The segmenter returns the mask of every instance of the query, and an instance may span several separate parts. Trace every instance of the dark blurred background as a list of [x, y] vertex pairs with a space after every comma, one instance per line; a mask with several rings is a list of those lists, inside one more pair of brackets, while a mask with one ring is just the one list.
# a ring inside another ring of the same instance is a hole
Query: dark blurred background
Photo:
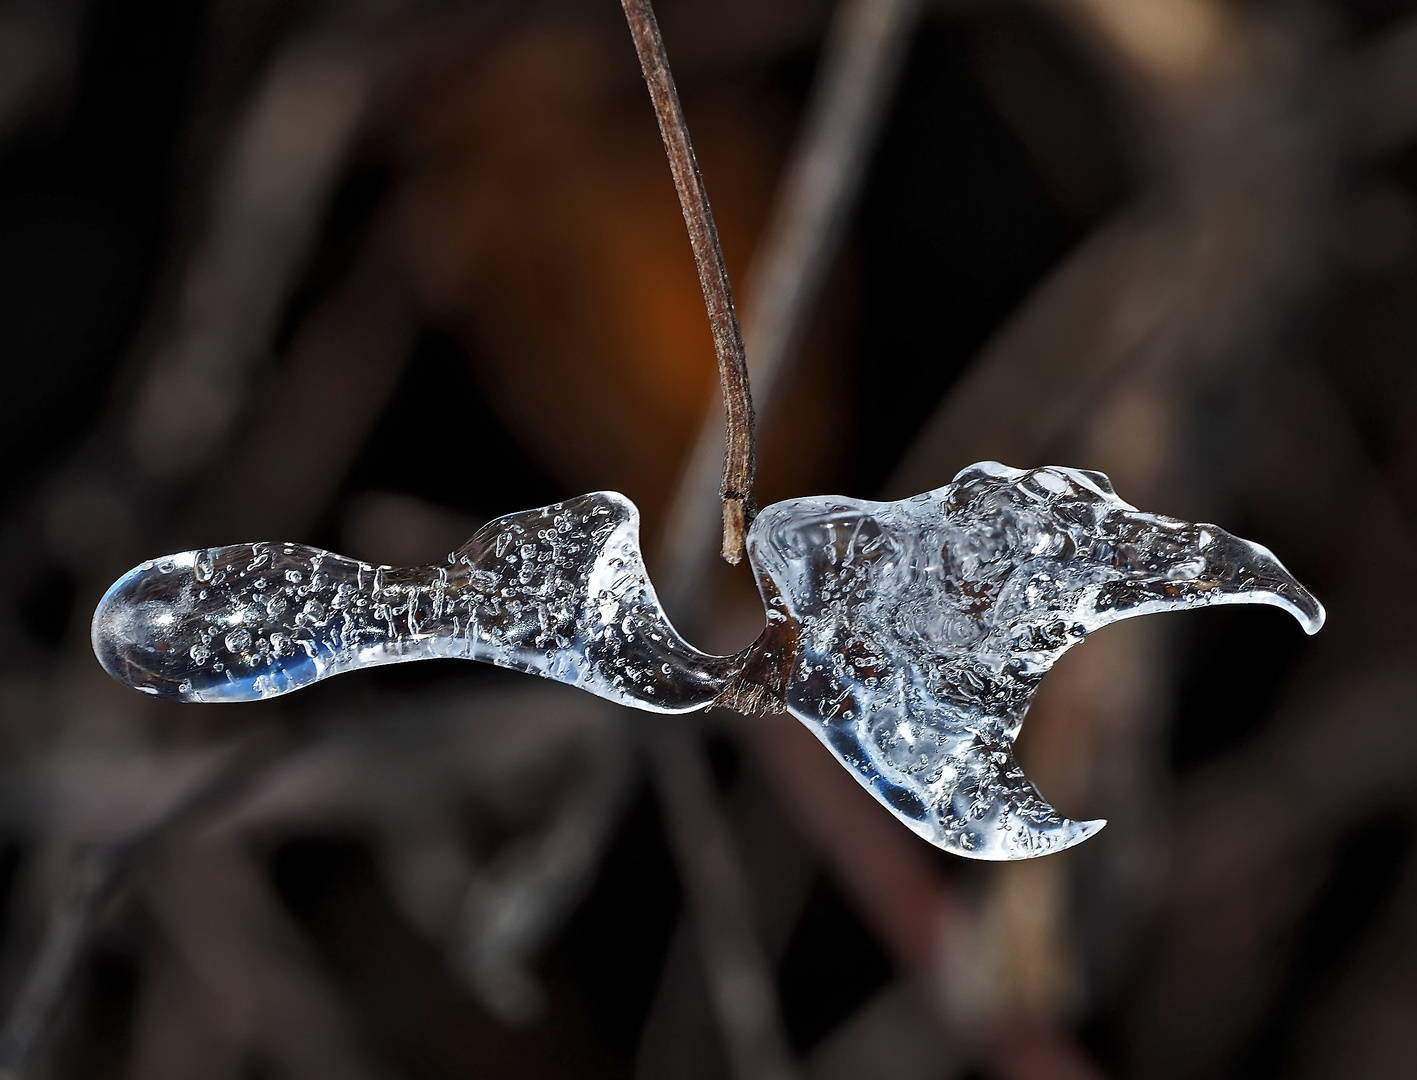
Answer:
[[[937, 852], [893, 821], [789, 718], [635, 716], [563, 688], [456, 661], [380, 668], [251, 707], [163, 706], [108, 681], [88, 650], [88, 618], [108, 582], [143, 558], [198, 545], [287, 538], [394, 565], [434, 561], [490, 518], [601, 487], [624, 491], [643, 509], [651, 574], [665, 573], [689, 452], [717, 393], [712, 345], [674, 189], [619, 7], [613, 0], [3, 0], [0, 4], [0, 954], [0, 1073], [10, 1078], [734, 1078], [1391, 1078], [1417, 1076], [1417, 620], [1417, 7], [1403, 0], [836, 0], [661, 0], [659, 16], [749, 329], [811, 127], [847, 134], [838, 222], [805, 262], [816, 269], [760, 425], [761, 501], [811, 494], [898, 497], [939, 486], [976, 459], [1100, 468], [1140, 508], [1218, 523], [1268, 546], [1328, 605], [1329, 625], [1312, 641], [1275, 610], [1222, 609], [1116, 625], [1069, 654], [1043, 686], [1019, 746], [1026, 769], [1063, 813], [1112, 821], [1085, 846], [1028, 864], [978, 865]], [[740, 649], [763, 624], [747, 568], [713, 567], [670, 609], [704, 648]], [[877, 51], [865, 121], [837, 112], [824, 88], [865, 77], [821, 60], [884, 19], [900, 45]]]

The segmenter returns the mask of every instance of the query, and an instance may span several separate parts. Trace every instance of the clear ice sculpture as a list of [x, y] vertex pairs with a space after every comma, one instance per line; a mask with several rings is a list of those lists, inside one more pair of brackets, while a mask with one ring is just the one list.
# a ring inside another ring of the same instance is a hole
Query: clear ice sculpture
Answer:
[[786, 710], [802, 721], [882, 804], [927, 841], [959, 855], [990, 860], [1024, 859], [1066, 849], [1106, 824], [1068, 820], [1051, 807], [1014, 761], [1013, 746], [1035, 688], [1059, 657], [1093, 630], [1121, 619], [1170, 609], [1244, 603], [1283, 607], [1312, 635], [1322, 626], [1325, 611], [1267, 549], [1212, 526], [1143, 513], [1121, 500], [1101, 473], [1058, 467], [1018, 470], [987, 461], [967, 468], [945, 487], [895, 503], [815, 496], [772, 504], [752, 523], [746, 550], [767, 609], [767, 627], [753, 646], [734, 656], [705, 655], [679, 637], [660, 606], [640, 553], [638, 510], [622, 494], [599, 492], [491, 521], [440, 567], [381, 568], [294, 543], [254, 543], [185, 552], [141, 564], [114, 583], [97, 607], [92, 630], [93, 649], [106, 671], [121, 683], [160, 697], [192, 702], [245, 701], [280, 695], [347, 670], [434, 657], [465, 657], [543, 676], [641, 710], [680, 714], [720, 703], [747, 710]]

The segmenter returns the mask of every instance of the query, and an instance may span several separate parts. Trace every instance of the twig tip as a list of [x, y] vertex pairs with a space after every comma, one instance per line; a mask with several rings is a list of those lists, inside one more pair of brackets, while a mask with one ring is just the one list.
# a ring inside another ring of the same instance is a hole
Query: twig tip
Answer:
[[736, 565], [742, 560], [745, 550], [745, 540], [748, 526], [750, 522], [745, 502], [740, 498], [725, 498], [722, 503], [723, 529], [721, 553], [723, 558], [731, 564]]

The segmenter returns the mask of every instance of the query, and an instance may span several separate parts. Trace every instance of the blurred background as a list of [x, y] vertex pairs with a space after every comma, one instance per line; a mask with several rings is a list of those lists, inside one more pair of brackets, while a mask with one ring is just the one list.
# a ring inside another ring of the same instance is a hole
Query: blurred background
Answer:
[[1268, 546], [1328, 605], [1329, 625], [1312, 641], [1277, 610], [1222, 609], [1116, 624], [1068, 655], [1044, 684], [1019, 744], [1022, 764], [1060, 811], [1112, 824], [1081, 848], [1026, 864], [980, 865], [939, 853], [896, 823], [789, 717], [634, 715], [563, 687], [451, 660], [362, 672], [260, 705], [203, 708], [156, 703], [107, 680], [88, 650], [89, 616], [107, 584], [141, 559], [196, 546], [284, 538], [394, 565], [435, 561], [488, 519], [597, 488], [621, 490], [642, 507], [648, 559], [672, 617], [702, 648], [741, 649], [763, 625], [749, 571], [713, 561], [716, 380], [711, 339], [670, 175], [618, 3], [604, 0], [3, 0], [0, 4], [0, 974], [0, 1076], [118, 1080], [510, 1077], [722, 1080], [1403, 1077], [1417, 1075], [1417, 365], [1417, 8], [1401, 0], [664, 0], [659, 15], [744, 315], [759, 402], [761, 501], [821, 493], [894, 498], [939, 486], [976, 459], [1100, 468], [1140, 508], [1219, 524]]

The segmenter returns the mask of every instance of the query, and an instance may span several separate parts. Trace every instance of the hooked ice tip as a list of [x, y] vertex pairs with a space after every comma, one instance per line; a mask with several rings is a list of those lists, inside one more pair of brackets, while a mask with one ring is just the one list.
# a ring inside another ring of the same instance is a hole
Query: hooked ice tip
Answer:
[[1320, 601], [1304, 590], [1303, 600], [1307, 602], [1303, 607], [1296, 607], [1295, 615], [1307, 635], [1312, 636], [1322, 628], [1326, 620], [1326, 610]]

